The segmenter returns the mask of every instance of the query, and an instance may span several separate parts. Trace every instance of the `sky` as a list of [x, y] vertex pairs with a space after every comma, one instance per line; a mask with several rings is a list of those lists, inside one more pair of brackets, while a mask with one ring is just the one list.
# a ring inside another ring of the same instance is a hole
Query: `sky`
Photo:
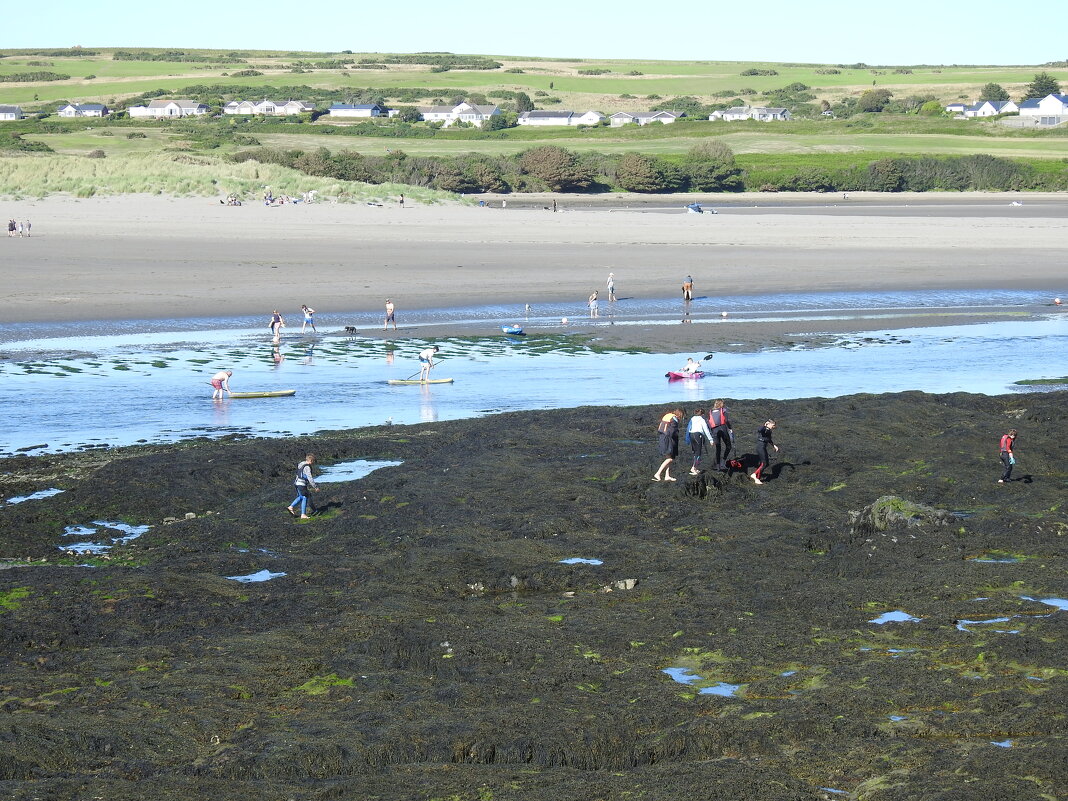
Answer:
[[756, 1], [688, 0], [655, 3], [632, 0], [541, 0], [520, 3], [513, 0], [404, 0], [400, 2], [345, 0], [262, 1], [188, 0], [174, 4], [152, 0], [42, 0], [19, 12], [0, 34], [0, 47], [157, 47], [379, 52], [449, 51], [459, 53], [599, 59], [727, 60], [888, 65], [935, 64], [1037, 64], [1068, 59], [1064, 0], [1019, 0], [1009, 3], [986, 0], [896, 0], [879, 4], [868, 0]]

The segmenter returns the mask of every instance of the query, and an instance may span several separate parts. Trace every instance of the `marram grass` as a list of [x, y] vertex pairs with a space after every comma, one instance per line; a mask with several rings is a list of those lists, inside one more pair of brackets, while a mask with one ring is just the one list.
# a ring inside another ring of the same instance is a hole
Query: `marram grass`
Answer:
[[453, 201], [455, 196], [445, 192], [399, 184], [375, 185], [307, 175], [283, 166], [253, 162], [233, 163], [212, 157], [179, 153], [132, 153], [101, 159], [64, 155], [24, 155], [0, 157], [0, 197], [44, 197], [55, 194], [67, 194], [79, 197], [126, 194], [160, 194], [172, 196], [224, 196], [233, 193], [246, 201], [261, 197], [268, 185], [275, 196], [286, 194], [297, 197], [306, 192], [317, 191], [320, 200], [337, 200], [341, 202], [369, 202], [394, 200], [402, 193], [410, 200], [424, 204]]

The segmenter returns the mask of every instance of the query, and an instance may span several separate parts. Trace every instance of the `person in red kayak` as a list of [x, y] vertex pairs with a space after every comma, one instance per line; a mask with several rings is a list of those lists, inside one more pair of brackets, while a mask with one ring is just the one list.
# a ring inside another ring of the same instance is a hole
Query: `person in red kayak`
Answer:
[[697, 373], [701, 371], [701, 364], [693, 359], [692, 357], [689, 357], [685, 366], [679, 370], [680, 373], [684, 373], [690, 375]]
[[1010, 429], [1008, 433], [1002, 436], [1000, 440], [1000, 453], [999, 458], [1003, 466], [1003, 472], [1001, 477], [997, 483], [1002, 484], [1011, 480], [1011, 475], [1015, 462], [1013, 450], [1015, 440], [1017, 436], [1017, 429]]

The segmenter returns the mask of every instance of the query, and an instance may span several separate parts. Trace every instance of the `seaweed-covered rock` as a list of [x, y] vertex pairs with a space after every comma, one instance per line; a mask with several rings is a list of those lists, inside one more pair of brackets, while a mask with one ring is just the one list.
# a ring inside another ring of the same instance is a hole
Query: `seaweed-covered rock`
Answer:
[[880, 498], [860, 511], [850, 511], [851, 530], [854, 535], [868, 535], [872, 533], [885, 531], [893, 527], [932, 526], [946, 526], [958, 518], [951, 512], [910, 501], [900, 497], [888, 495]]

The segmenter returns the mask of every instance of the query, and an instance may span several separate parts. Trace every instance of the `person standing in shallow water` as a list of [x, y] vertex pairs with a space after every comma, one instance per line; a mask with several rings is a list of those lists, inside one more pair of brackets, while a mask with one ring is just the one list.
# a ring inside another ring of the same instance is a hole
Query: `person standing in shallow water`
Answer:
[[288, 514], [296, 516], [295, 506], [300, 505], [300, 519], [308, 519], [309, 504], [311, 503], [309, 493], [311, 491], [319, 491], [312, 475], [312, 465], [316, 462], [315, 454], [307, 454], [304, 460], [299, 463], [296, 469], [294, 484], [296, 488], [297, 496], [287, 508]]
[[779, 447], [773, 442], [772, 433], [776, 426], [775, 421], [768, 419], [757, 433], [757, 443], [759, 463], [751, 477], [754, 482], [759, 485], [764, 483], [761, 479], [762, 472], [768, 467], [770, 460], [768, 450], [769, 445], [778, 453]]
[[589, 296], [588, 305], [590, 312], [590, 317], [595, 318], [599, 317], [599, 309], [598, 294], [596, 290]]
[[1000, 453], [999, 458], [1003, 466], [1003, 471], [1001, 477], [997, 483], [1002, 484], [1011, 480], [1011, 474], [1015, 463], [1014, 452], [1014, 443], [1017, 436], [1017, 429], [1010, 429], [1008, 433], [1002, 436], [1000, 442]]
[[280, 338], [280, 330], [284, 325], [284, 321], [278, 310], [273, 310], [271, 320], [269, 327], [272, 333], [274, 342], [278, 342]]
[[683, 298], [686, 302], [692, 301], [693, 297], [693, 281], [692, 276], [688, 275], [685, 280], [682, 286]]
[[678, 454], [678, 433], [679, 423], [684, 415], [684, 410], [676, 409], [669, 412], [663, 416], [657, 428], [658, 436], [658, 448], [660, 455], [665, 458], [652, 478], [653, 481], [669, 481], [673, 482], [678, 480], [670, 476], [670, 467]]
[[304, 334], [308, 325], [312, 326], [313, 333], [317, 333], [317, 330], [314, 321], [315, 310], [306, 305], [302, 305], [301, 310], [303, 314], [303, 324], [301, 333]]

